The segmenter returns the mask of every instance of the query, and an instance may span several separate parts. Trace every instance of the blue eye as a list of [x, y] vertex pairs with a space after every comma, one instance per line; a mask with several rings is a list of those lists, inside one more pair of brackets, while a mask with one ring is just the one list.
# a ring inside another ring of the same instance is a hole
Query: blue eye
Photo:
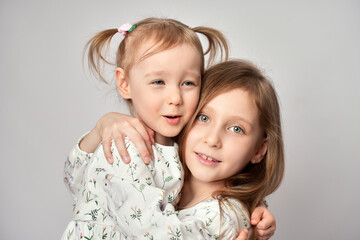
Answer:
[[233, 126], [229, 128], [229, 129], [235, 133], [243, 133], [244, 132], [242, 128], [238, 126]]
[[209, 122], [210, 120], [207, 116], [203, 114], [199, 114], [197, 117], [198, 120], [202, 122]]
[[157, 85], [163, 85], [166, 83], [162, 80], [156, 80], [152, 82], [152, 84]]
[[183, 85], [188, 86], [195, 86], [195, 83], [191, 81], [187, 81], [183, 83]]

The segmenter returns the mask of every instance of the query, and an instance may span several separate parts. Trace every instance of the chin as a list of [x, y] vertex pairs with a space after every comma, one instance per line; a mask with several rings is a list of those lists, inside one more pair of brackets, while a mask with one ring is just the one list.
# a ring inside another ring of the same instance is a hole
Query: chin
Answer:
[[193, 177], [198, 180], [202, 182], [211, 182], [216, 181], [216, 178], [211, 175], [210, 176], [208, 172], [197, 173], [199, 172], [194, 171], [192, 172], [190, 171]]
[[172, 130], [171, 130], [163, 132], [159, 131], [158, 133], [163, 136], [165, 137], [172, 138], [178, 136], [181, 131], [181, 128], [180, 130], [178, 129], [174, 129]]

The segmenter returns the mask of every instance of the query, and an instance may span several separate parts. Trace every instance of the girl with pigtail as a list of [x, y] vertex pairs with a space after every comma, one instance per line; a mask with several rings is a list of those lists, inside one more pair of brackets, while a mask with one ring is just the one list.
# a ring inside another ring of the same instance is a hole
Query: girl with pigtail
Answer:
[[[103, 51], [117, 32], [125, 35], [117, 50], [115, 74], [118, 92], [128, 102], [135, 119], [114, 113], [106, 115], [99, 121], [95, 128], [83, 137], [71, 152], [65, 164], [65, 180], [74, 198], [73, 218], [64, 232], [62, 239], [117, 239], [137, 237], [137, 239], [150, 239], [155, 233], [156, 239], [187, 239], [191, 238], [204, 239], [213, 239], [217, 235], [205, 227], [207, 219], [191, 217], [184, 221], [180, 218], [168, 229], [168, 216], [176, 217], [177, 213], [174, 209], [179, 200], [184, 177], [183, 167], [178, 156], [178, 146], [175, 141], [177, 136], [191, 118], [198, 104], [204, 71], [204, 53], [197, 33], [203, 34], [208, 39], [209, 47], [205, 54], [209, 54], [209, 63], [213, 62], [219, 50], [222, 58], [227, 59], [228, 51], [226, 40], [218, 30], [203, 27], [191, 28], [175, 20], [151, 18], [133, 24], [124, 25], [118, 29], [112, 29], [101, 32], [90, 40], [88, 45], [89, 67], [101, 80], [105, 81], [100, 69], [101, 62], [108, 63]], [[256, 230], [261, 235], [273, 235], [275, 222], [271, 214], [263, 206], [254, 211], [262, 214], [262, 228]], [[233, 215], [242, 219], [250, 226], [246, 211], [242, 210]], [[123, 126], [120, 131], [113, 131], [113, 127], [120, 122]], [[151, 209], [139, 209], [146, 202]], [[227, 227], [235, 232], [239, 229], [232, 225]], [[121, 137], [108, 138], [121, 132]], [[139, 225], [142, 232], [135, 228], [135, 222]], [[166, 232], [170, 232], [168, 236], [162, 236]], [[154, 215], [154, 221], [148, 220]], [[153, 138], [153, 145], [148, 142]]]

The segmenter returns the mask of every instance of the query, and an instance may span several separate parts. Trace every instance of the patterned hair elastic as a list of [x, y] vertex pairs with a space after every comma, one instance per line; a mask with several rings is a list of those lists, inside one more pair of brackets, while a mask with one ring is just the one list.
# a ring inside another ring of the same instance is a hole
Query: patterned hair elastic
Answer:
[[122, 25], [118, 28], [118, 32], [122, 34], [124, 36], [129, 32], [130, 32], [134, 30], [136, 26], [135, 24], [126, 23]]

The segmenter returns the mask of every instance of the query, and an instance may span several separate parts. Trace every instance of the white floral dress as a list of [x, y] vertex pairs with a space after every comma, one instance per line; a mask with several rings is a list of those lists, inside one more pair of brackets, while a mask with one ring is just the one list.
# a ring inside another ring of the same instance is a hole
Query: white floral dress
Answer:
[[148, 165], [144, 164], [135, 147], [130, 141], [126, 140], [126, 146], [131, 158], [131, 163], [127, 165], [122, 162], [116, 149], [113, 144], [114, 165], [108, 164], [105, 158], [102, 145], [91, 155], [81, 151], [77, 144], [73, 149], [65, 165], [65, 181], [68, 185], [75, 201], [73, 219], [69, 224], [64, 233], [62, 239], [180, 239], [218, 239], [219, 235], [223, 239], [234, 239], [241, 228], [249, 228], [249, 219], [247, 213], [239, 202], [230, 199], [228, 204], [224, 204], [221, 212], [217, 198], [200, 203], [193, 207], [176, 212], [174, 206], [182, 186], [183, 171], [178, 155], [177, 145], [169, 147], [157, 144], [153, 147], [155, 159]]

